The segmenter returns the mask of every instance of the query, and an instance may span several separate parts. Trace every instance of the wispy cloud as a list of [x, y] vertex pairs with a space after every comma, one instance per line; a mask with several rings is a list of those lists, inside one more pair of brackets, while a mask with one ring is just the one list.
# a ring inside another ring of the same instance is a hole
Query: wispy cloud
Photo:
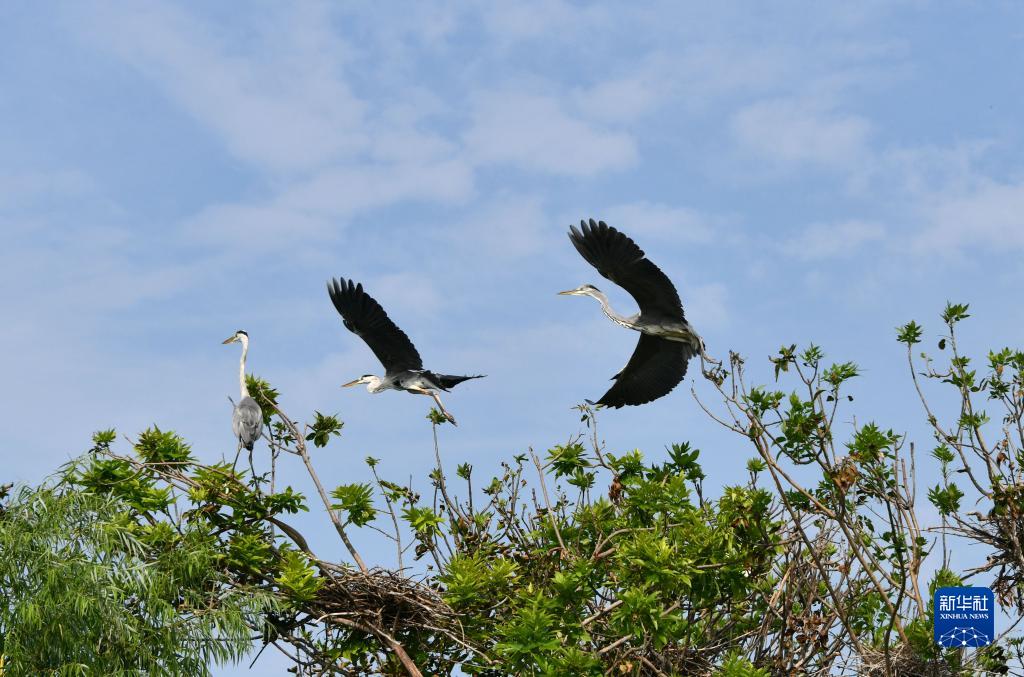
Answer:
[[365, 149], [368, 142], [363, 127], [365, 107], [342, 78], [346, 52], [341, 39], [327, 28], [331, 20], [326, 6], [318, 3], [290, 6], [268, 14], [235, 16], [234, 31], [245, 32], [245, 39], [227, 40], [223, 24], [218, 31], [179, 6], [153, 0], [130, 2], [110, 1], [75, 8], [70, 19], [101, 48], [111, 51], [140, 72], [204, 126], [218, 133], [233, 154], [263, 169], [275, 171], [309, 170], [344, 155]]
[[52, 171], [24, 171], [0, 173], [0, 210], [7, 211], [23, 207], [39, 208], [46, 206], [45, 202], [56, 200], [63, 202], [70, 199], [77, 199], [95, 193], [97, 187], [93, 179], [81, 171], [69, 170], [56, 170]]
[[871, 124], [862, 117], [833, 110], [819, 102], [796, 99], [772, 99], [756, 102], [738, 111], [732, 118], [732, 131], [738, 143], [744, 148], [772, 162], [783, 166], [808, 164], [829, 167], [842, 167], [852, 165], [865, 157]]
[[731, 301], [728, 289], [724, 284], [716, 282], [707, 284], [693, 285], [687, 285], [680, 290], [687, 318], [692, 321], [699, 331], [720, 330], [726, 327], [729, 323], [731, 318], [730, 305]]
[[974, 186], [957, 194], [935, 195], [923, 206], [922, 210], [926, 225], [916, 241], [919, 251], [952, 253], [964, 249], [983, 249], [993, 251], [1024, 248], [1024, 182], [1002, 182], [983, 178]]
[[469, 213], [442, 231], [441, 239], [453, 249], [475, 261], [488, 260], [498, 260], [505, 262], [537, 254], [541, 251], [544, 245], [551, 242], [555, 232], [561, 237], [560, 224], [554, 224], [542, 201], [537, 195], [505, 193], [495, 196], [478, 205]]
[[714, 229], [709, 218], [694, 209], [644, 201], [615, 205], [605, 209], [601, 218], [610, 224], [625, 231], [640, 233], [668, 240], [682, 242], [707, 242], [711, 240]]
[[506, 89], [478, 94], [472, 104], [473, 123], [464, 137], [468, 152], [478, 162], [484, 164], [507, 164], [523, 169], [562, 175], [587, 177], [610, 170], [623, 170], [634, 164], [638, 154], [634, 140], [629, 134], [605, 128], [570, 115], [556, 98], [549, 96], [512, 89]]
[[880, 224], [868, 221], [849, 220], [836, 223], [812, 224], [799, 233], [782, 243], [782, 251], [795, 258], [810, 261], [839, 257], [848, 259], [858, 254], [860, 249], [867, 244], [882, 242], [886, 236], [886, 229]]
[[613, 21], [612, 13], [598, 5], [584, 7], [562, 0], [527, 0], [523, 2], [487, 4], [482, 14], [484, 24], [499, 43], [504, 45], [558, 35], [585, 35]]

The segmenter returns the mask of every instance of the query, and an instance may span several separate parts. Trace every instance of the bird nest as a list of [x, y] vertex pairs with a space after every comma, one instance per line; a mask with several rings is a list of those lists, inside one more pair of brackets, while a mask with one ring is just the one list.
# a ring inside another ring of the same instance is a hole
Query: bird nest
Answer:
[[901, 677], [952, 677], [960, 673], [951, 668], [944, 659], [931, 659], [923, 657], [907, 646], [897, 646], [890, 649], [888, 659], [884, 650], [865, 647], [858, 657], [857, 674], [872, 676], [895, 675]]
[[325, 622], [340, 621], [347, 625], [355, 624], [376, 630], [381, 630], [393, 636], [426, 632], [439, 633], [464, 646], [466, 641], [458, 615], [441, 597], [436, 590], [421, 582], [407, 577], [400, 572], [379, 568], [363, 572], [321, 561], [321, 569], [324, 574], [324, 585], [318, 592], [316, 600], [310, 605], [310, 611], [319, 615]]

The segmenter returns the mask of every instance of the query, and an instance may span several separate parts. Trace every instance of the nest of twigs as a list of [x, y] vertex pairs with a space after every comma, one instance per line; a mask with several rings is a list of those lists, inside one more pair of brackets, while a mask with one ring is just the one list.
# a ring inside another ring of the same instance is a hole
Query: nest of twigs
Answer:
[[365, 573], [322, 561], [320, 565], [325, 583], [310, 606], [311, 612], [318, 614], [327, 622], [345, 619], [367, 627], [383, 630], [394, 637], [407, 633], [433, 632], [442, 634], [465, 646], [465, 637], [457, 614], [434, 589], [399, 572], [381, 568], [374, 568]]
[[883, 650], [865, 648], [859, 657], [859, 664], [857, 672], [860, 675], [879, 676], [894, 675], [898, 677], [952, 677], [957, 674], [944, 660], [924, 658], [905, 645], [890, 648], [888, 658]]

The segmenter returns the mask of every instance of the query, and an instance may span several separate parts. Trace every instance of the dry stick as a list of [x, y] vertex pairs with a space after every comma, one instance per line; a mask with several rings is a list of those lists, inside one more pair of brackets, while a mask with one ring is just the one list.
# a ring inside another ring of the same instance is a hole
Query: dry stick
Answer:
[[371, 466], [371, 471], [379, 487], [380, 487], [391, 517], [395, 531], [395, 537], [397, 552], [397, 564], [400, 571], [404, 570], [403, 561], [403, 552], [400, 529], [392, 502], [388, 494], [381, 485], [381, 481], [376, 471], [375, 467]]
[[[870, 579], [875, 588], [883, 598], [893, 619], [897, 618], [898, 612], [893, 605], [886, 590], [876, 576], [875, 571], [881, 574], [889, 584], [891, 588], [896, 588], [895, 582], [873, 559], [874, 569], [870, 567], [859, 545], [859, 541], [854, 538], [855, 534], [851, 533], [849, 526], [844, 519], [838, 519], [837, 523], [844, 534], [853, 552], [859, 561], [865, 573]], [[909, 641], [905, 633], [902, 623], [896, 621], [895, 626], [904, 644], [908, 645]]]
[[561, 534], [555, 515], [554, 515], [545, 482], [543, 469], [538, 458], [530, 447], [529, 451], [534, 464], [537, 470], [548, 515], [564, 555], [568, 556], [569, 552], [566, 547]]
[[623, 604], [623, 600], [620, 599], [601, 609], [589, 617], [583, 620], [580, 627], [584, 627]]
[[598, 651], [598, 655], [604, 655], [609, 652], [617, 648], [626, 642], [633, 635], [624, 635], [617, 640], [613, 643], [603, 648]]
[[[760, 454], [768, 463], [770, 474], [785, 508], [789, 514], [817, 569], [822, 575], [822, 579], [835, 603], [835, 608], [842, 624], [849, 635], [853, 644], [858, 653], [864, 653], [859, 640], [845, 613], [840, 612], [842, 600], [829, 579], [828, 573], [820, 559], [798, 518], [795, 511], [786, 497], [779, 477], [780, 473], [785, 476], [774, 462], [766, 447], [762, 449], [763, 441], [758, 445], [758, 440], [754, 440]], [[800, 487], [787, 478], [793, 486]]]
[[[932, 427], [939, 435], [940, 439], [944, 442], [950, 441], [953, 437], [938, 424], [938, 418], [933, 414], [920, 386], [914, 366], [912, 351], [912, 347], [908, 343], [907, 352], [908, 363], [915, 389], [922, 404], [926, 412], [929, 422]], [[967, 461], [959, 444], [953, 443], [953, 446], [957, 451], [960, 457], [966, 474], [980, 494], [991, 499], [991, 494], [985, 491], [975, 477], [971, 468]]]
[[918, 575], [921, 564], [921, 559], [918, 548], [917, 540], [921, 535], [920, 528], [915, 513], [916, 487], [916, 471], [914, 465], [914, 443], [910, 442], [910, 448], [911, 470], [909, 476], [905, 459], [894, 460], [894, 474], [902, 474], [903, 480], [903, 486], [907, 496], [903, 497], [906, 506], [897, 504], [898, 512], [905, 527], [909, 531], [914, 544], [912, 550], [913, 556], [910, 565], [910, 579], [912, 587], [912, 597], [917, 604], [920, 615], [924, 615], [925, 607], [919, 586]]
[[609, 468], [601, 451], [601, 447], [598, 434], [596, 411], [586, 405], [582, 405], [581, 408], [589, 418], [591, 426], [593, 448], [601, 466], [605, 468]]
[[[827, 508], [795, 481], [777, 464], [768, 451], [768, 446], [761, 440], [755, 441], [763, 458], [768, 464], [774, 478], [778, 484], [776, 473], [786, 479], [787, 482], [805, 496], [811, 500], [813, 504], [827, 516], [835, 521], [843, 532], [850, 546], [875, 588], [884, 599], [891, 613], [895, 613], [891, 601], [869, 565], [860, 549], [858, 542], [854, 537], [844, 519], [839, 519], [838, 515]], [[895, 588], [895, 583], [889, 575], [883, 569], [877, 568], [890, 586]], [[901, 624], [897, 623], [896, 628], [905, 644], [909, 642]], [[750, 422], [763, 430], [764, 426], [758, 421], [752, 417]], [[781, 495], [782, 491], [781, 484], [778, 488]], [[763, 444], [764, 449], [760, 449]]]
[[296, 451], [301, 457], [316, 487], [329, 516], [343, 542], [362, 573], [368, 573], [368, 569], [363, 560], [349, 538], [341, 522], [332, 506], [329, 498], [312, 464], [307, 452], [304, 438], [295, 425], [280, 409], [276, 404], [270, 403], [278, 415], [289, 428], [296, 440]]
[[[982, 437], [980, 426], [972, 422], [969, 431], [969, 435], [972, 431], [981, 449], [975, 449], [975, 453], [985, 461], [990, 484], [995, 488], [998, 484], [998, 470], [993, 461], [992, 456]], [[970, 391], [966, 385], [960, 385], [963, 406], [969, 414], [974, 415], [974, 409]], [[960, 359], [955, 334], [951, 326], [951, 345], [954, 358]], [[960, 372], [964, 372], [964, 367], [960, 366]]]
[[[612, 651], [633, 637], [632, 633], [621, 637], [611, 644], [599, 650], [598, 655], [604, 655]], [[680, 604], [679, 602], [675, 602], [663, 611], [660, 615], [661, 618], [664, 618], [679, 608]]]
[[644, 656], [640, 656], [640, 661], [643, 663], [657, 675], [661, 677], [668, 677], [667, 673], [665, 673], [659, 669], [648, 659]]
[[[904, 486], [908, 493], [907, 497], [909, 522], [915, 535], [915, 539], [921, 535], [921, 528], [917, 518], [915, 509], [916, 497], [916, 469], [915, 446], [911, 441], [910, 446], [910, 471], [908, 476], [906, 462], [902, 462], [902, 470], [904, 478]], [[919, 574], [922, 558], [917, 555], [914, 574], [912, 580], [920, 615], [925, 615], [925, 606], [919, 585]]]
[[346, 618], [340, 617], [335, 614], [329, 614], [321, 617], [318, 621], [329, 617], [332, 622], [336, 622], [376, 636], [387, 645], [403, 665], [410, 677], [422, 677], [422, 674], [403, 647], [397, 640], [382, 630], [373, 626], [369, 626]]
[[[453, 513], [456, 518], [461, 517], [465, 518], [457, 503], [453, 502], [448, 495], [446, 487], [446, 482], [439, 450], [439, 445], [437, 432], [438, 424], [432, 424], [432, 428], [435, 458], [437, 463], [438, 479], [438, 484], [447, 508], [450, 514]], [[460, 540], [457, 531], [455, 533], [457, 546]]]
[[[819, 512], [836, 521], [836, 515], [791, 478], [775, 461], [762, 440], [754, 439], [755, 447], [768, 465], [770, 473], [785, 508], [794, 522], [798, 532], [805, 543], [816, 566], [823, 575], [823, 580], [836, 604], [837, 612], [842, 601], [828, 579], [827, 574], [810, 541], [799, 522], [793, 509], [786, 498], [779, 477], [780, 475], [812, 503]], [[741, 428], [738, 419], [735, 427], [720, 420], [706, 408], [695, 392], [691, 389], [694, 398], [706, 413], [723, 426], [742, 434], [748, 434]], [[858, 637], [844, 614], [839, 614], [839, 618], [850, 637], [858, 653], [862, 652]], [[751, 424], [763, 431], [763, 426], [747, 413]], [[728, 402], [729, 397], [716, 382], [716, 388]], [[741, 368], [738, 375], [734, 371], [733, 381], [743, 376]]]

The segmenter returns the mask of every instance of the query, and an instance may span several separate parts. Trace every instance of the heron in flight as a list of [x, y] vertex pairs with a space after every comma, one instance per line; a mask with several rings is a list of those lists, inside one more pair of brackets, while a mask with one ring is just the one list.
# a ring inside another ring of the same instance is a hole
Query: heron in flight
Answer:
[[592, 219], [587, 222], [581, 221], [580, 229], [570, 226], [569, 238], [577, 250], [600, 274], [628, 291], [638, 303], [640, 313], [629, 316], [621, 315], [612, 309], [605, 294], [589, 283], [560, 293], [564, 295], [590, 296], [599, 302], [605, 315], [617, 324], [640, 332], [641, 336], [629, 362], [612, 378], [616, 382], [595, 404], [616, 408], [626, 405], [641, 405], [667, 395], [685, 376], [688, 362], [693, 356], [703, 354], [703, 341], [686, 319], [678, 293], [669, 279], [630, 238], [602, 221], [596, 222]]
[[236, 463], [243, 447], [248, 450], [250, 458], [250, 467], [252, 467], [252, 454], [255, 442], [260, 438], [263, 422], [263, 415], [260, 406], [250, 395], [247, 388], [245, 376], [246, 361], [249, 343], [248, 333], [243, 330], [238, 330], [235, 334], [224, 340], [222, 344], [238, 343], [242, 344], [239, 372], [240, 392], [240, 398], [238, 403], [234, 405], [232, 417], [232, 429], [239, 442], [233, 467]]
[[381, 377], [368, 374], [343, 385], [349, 387], [365, 383], [368, 392], [376, 394], [388, 390], [403, 390], [410, 393], [431, 396], [443, 415], [455, 426], [456, 420], [441, 402], [438, 391], [447, 391], [452, 387], [464, 381], [482, 377], [482, 375], [466, 376], [439, 374], [424, 369], [421, 357], [410, 339], [389, 317], [377, 301], [363, 291], [362, 285], [342, 278], [328, 282], [328, 292], [337, 311], [342, 317], [344, 326], [364, 340], [385, 368], [385, 375]]

